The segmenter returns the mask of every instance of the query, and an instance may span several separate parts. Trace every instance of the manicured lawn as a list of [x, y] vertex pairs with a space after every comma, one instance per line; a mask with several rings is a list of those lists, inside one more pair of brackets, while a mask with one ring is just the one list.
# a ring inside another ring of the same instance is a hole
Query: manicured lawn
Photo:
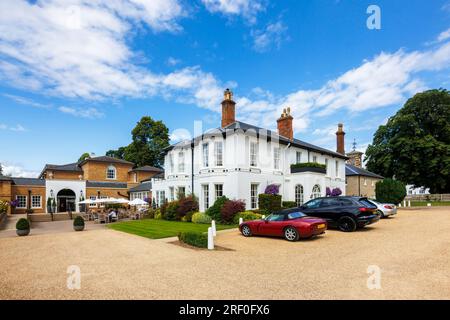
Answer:
[[431, 206], [450, 206], [450, 201], [411, 201], [411, 206], [427, 206], [427, 203], [431, 203]]
[[[152, 239], [156, 239], [177, 236], [179, 232], [185, 232], [189, 231], [194, 232], [206, 232], [211, 225], [209, 224], [196, 224], [188, 222], [183, 222], [149, 219], [120, 222], [108, 225], [108, 227], [115, 230], [129, 233]], [[222, 225], [216, 224], [216, 230], [222, 230], [238, 227], [235, 225]]]

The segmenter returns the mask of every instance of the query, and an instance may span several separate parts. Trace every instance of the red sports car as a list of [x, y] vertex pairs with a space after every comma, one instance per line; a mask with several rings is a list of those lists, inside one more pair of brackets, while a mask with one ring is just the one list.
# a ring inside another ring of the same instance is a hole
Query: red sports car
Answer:
[[301, 212], [278, 212], [270, 215], [264, 219], [243, 222], [239, 227], [242, 234], [246, 237], [254, 235], [275, 236], [283, 237], [289, 241], [296, 241], [302, 238], [310, 238], [317, 235], [322, 234], [327, 230], [327, 222], [322, 219], [308, 216]]

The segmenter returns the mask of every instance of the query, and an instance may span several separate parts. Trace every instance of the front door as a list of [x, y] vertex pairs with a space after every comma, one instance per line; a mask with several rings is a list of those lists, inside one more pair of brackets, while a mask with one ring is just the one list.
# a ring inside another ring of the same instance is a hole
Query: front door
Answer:
[[58, 212], [66, 212], [67, 210], [67, 203], [66, 198], [59, 198], [58, 201]]

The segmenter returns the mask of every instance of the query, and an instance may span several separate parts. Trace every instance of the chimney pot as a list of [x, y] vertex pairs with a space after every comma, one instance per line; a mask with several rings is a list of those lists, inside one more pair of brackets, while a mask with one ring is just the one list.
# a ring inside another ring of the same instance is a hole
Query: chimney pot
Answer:
[[284, 108], [280, 118], [277, 120], [278, 134], [290, 140], [293, 140], [293, 118], [290, 114], [290, 108], [288, 107], [289, 108]]
[[224, 99], [222, 102], [222, 128], [223, 128], [235, 122], [235, 105], [236, 103], [232, 100], [233, 96], [233, 94], [231, 90], [227, 88], [224, 92]]

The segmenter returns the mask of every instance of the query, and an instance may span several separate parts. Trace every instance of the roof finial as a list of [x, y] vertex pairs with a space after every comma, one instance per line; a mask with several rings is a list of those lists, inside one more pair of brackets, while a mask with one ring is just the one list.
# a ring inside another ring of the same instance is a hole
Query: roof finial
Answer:
[[354, 139], [354, 141], [352, 145], [353, 145], [353, 151], [356, 151], [356, 147], [357, 143], [356, 144], [356, 139]]
[[232, 100], [233, 94], [231, 90], [227, 88], [224, 92], [224, 100]]

